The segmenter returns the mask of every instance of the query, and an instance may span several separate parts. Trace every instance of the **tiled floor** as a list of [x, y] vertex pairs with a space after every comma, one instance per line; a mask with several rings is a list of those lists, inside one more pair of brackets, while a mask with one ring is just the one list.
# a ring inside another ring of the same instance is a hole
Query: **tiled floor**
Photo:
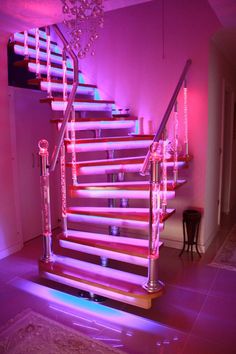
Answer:
[[226, 220], [225, 224], [204, 256], [200, 260], [196, 254], [193, 262], [186, 253], [180, 259], [178, 256], [179, 250], [163, 247], [160, 262], [160, 277], [166, 284], [166, 293], [162, 297], [155, 300], [150, 310], [145, 310], [109, 300], [101, 304], [78, 298], [75, 289], [63, 296], [63, 288], [59, 286], [52, 288], [50, 284], [39, 279], [37, 273], [37, 260], [40, 256], [41, 246], [39, 238], [27, 243], [22, 251], [0, 261], [0, 326], [24, 309], [29, 308], [74, 328], [107, 344], [131, 354], [173, 353], [194, 354], [231, 354], [236, 353], [236, 272], [215, 268], [208, 265], [229, 231], [231, 224]]

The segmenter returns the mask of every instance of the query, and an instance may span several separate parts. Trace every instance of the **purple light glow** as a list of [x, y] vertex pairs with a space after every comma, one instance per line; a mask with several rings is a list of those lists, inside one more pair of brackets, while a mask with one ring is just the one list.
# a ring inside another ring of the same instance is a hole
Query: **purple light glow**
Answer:
[[[149, 190], [143, 191], [145, 190], [116, 190], [111, 188], [109, 191], [109, 189], [101, 190], [96, 189], [92, 190], [77, 190], [72, 192], [72, 195], [75, 196], [83, 198], [118, 198], [139, 199], [149, 199]], [[161, 199], [164, 195], [167, 199], [171, 199], [175, 198], [175, 191], [171, 191], [163, 192], [161, 190], [160, 195]]]
[[[75, 122], [74, 125], [74, 129], [77, 131], [82, 130], [86, 130], [107, 129], [127, 129], [132, 128], [135, 126], [135, 122], [126, 120], [124, 121], [118, 120], [120, 121], [114, 121], [110, 120], [112, 121], [102, 121], [86, 122], [80, 121], [82, 122]], [[73, 124], [69, 123], [67, 125], [68, 130], [70, 130], [72, 129], [72, 125]], [[60, 122], [58, 125], [59, 129], [61, 125], [61, 123]]]
[[[165, 338], [167, 333], [168, 327], [153, 321], [131, 314], [94, 302], [88, 301], [85, 299], [70, 295], [63, 292], [46, 287], [18, 277], [17, 277], [12, 281], [11, 285], [36, 297], [42, 298], [48, 302], [48, 307], [53, 310], [68, 316], [71, 317], [81, 318], [81, 315], [86, 316], [95, 320], [104, 321], [108, 324], [114, 324], [118, 326], [122, 326], [122, 331], [127, 331], [126, 335], [130, 336], [134, 335], [130, 331], [135, 329], [149, 333], [157, 334]], [[175, 331], [176, 336], [181, 337], [180, 332]], [[173, 337], [173, 329], [170, 329], [170, 333]]]
[[[60, 64], [62, 64], [62, 57], [60, 56], [51, 54], [50, 57], [50, 59], [51, 63]], [[15, 45], [14, 48], [15, 53], [21, 55], [25, 55], [25, 51], [24, 47], [19, 45]], [[39, 50], [38, 57], [39, 60], [47, 61], [47, 53]], [[36, 58], [36, 54], [37, 54], [35, 49], [28, 48], [28, 56], [34, 58]], [[66, 63], [68, 68], [72, 68], [72, 65], [70, 60], [68, 59]]]
[[[152, 141], [151, 139], [149, 140], [144, 140], [124, 141], [116, 141], [92, 143], [85, 143], [75, 144], [75, 151], [77, 152], [98, 151], [115, 150], [134, 149], [145, 148], [149, 147]], [[73, 151], [73, 147], [72, 144], [68, 144], [67, 147], [67, 152], [71, 153]]]
[[[52, 90], [58, 92], [63, 92], [63, 84], [58, 83], [54, 82], [41, 81], [40, 86], [41, 90], [46, 91], [48, 90], [49, 83], [50, 85]], [[78, 87], [76, 92], [79, 94], [93, 94], [94, 88], [79, 86]], [[72, 89], [72, 85], [67, 85], [67, 90], [69, 93]]]
[[[14, 33], [14, 41], [19, 42], [23, 44], [24, 44], [24, 34], [20, 33]], [[51, 50], [56, 53], [61, 54], [62, 52], [61, 48], [56, 45], [51, 43], [50, 46]], [[33, 37], [28, 36], [27, 40], [27, 44], [35, 46], [35, 38]], [[39, 44], [40, 48], [45, 49], [47, 49], [47, 44], [46, 42], [39, 39]]]
[[[113, 104], [109, 103], [100, 103], [94, 102], [96, 103], [90, 102], [75, 102], [74, 101], [73, 106], [76, 111], [82, 110], [83, 111], [111, 111]], [[52, 101], [51, 104], [52, 109], [56, 111], [63, 111], [66, 109], [67, 103], [68, 102], [58, 101]], [[67, 77], [71, 77], [68, 75], [67, 73]]]
[[[146, 267], [148, 266], [148, 258], [143, 258], [119, 252], [112, 251], [103, 249], [99, 249], [98, 247], [94, 246], [95, 247], [75, 243], [64, 240], [60, 240], [60, 246], [69, 249], [89, 254], [96, 255], [101, 257], [105, 257], [125, 262], [127, 263], [134, 264]], [[114, 239], [113, 237], [113, 241], [114, 243]]]
[[[114, 236], [106, 235], [108, 234], [92, 233], [87, 232], [72, 230], [68, 230], [67, 233], [68, 235], [85, 239], [106, 241], [109, 242], [114, 242]], [[130, 244], [134, 244], [138, 246], [148, 246], [148, 240], [144, 239], [135, 238], [131, 238], [119, 236], [116, 241], [117, 243], [129, 245]]]
[[[63, 72], [62, 69], [54, 67], [51, 67], [51, 75], [55, 75], [56, 76], [61, 77], [63, 76]], [[34, 63], [30, 63], [32, 62], [28, 63], [28, 68], [30, 72], [36, 72], [37, 68], [37, 65]], [[47, 74], [47, 65], [40, 64], [39, 67], [40, 73], [43, 74]], [[73, 72], [67, 70], [67, 78], [73, 79]], [[84, 79], [82, 74], [80, 72], [79, 77], [79, 81], [80, 83], [84, 83]], [[62, 109], [63, 111], [63, 108]]]

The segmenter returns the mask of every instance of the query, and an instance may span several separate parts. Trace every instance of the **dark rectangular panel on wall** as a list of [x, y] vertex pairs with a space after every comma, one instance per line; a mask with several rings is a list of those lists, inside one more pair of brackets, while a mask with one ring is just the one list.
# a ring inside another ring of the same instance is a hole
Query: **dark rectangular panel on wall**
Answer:
[[15, 66], [14, 63], [22, 61], [22, 56], [18, 55], [14, 53], [14, 47], [10, 41], [9, 41], [7, 50], [8, 52], [8, 85], [10, 86], [33, 89], [40, 89], [36, 86], [33, 86], [28, 84], [28, 80], [31, 79], [35, 78], [35, 74], [28, 71], [27, 67], [21, 66]]

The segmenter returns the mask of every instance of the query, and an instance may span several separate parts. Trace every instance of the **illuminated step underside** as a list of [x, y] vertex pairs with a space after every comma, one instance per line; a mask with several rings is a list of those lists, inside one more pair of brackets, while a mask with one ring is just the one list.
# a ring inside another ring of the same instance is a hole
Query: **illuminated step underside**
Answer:
[[[55, 67], [51, 67], [50, 74], [57, 77], [62, 77], [63, 75], [63, 70], [60, 68]], [[30, 72], [32, 72], [36, 73], [37, 69], [37, 64], [33, 62], [29, 62], [28, 64], [28, 68]], [[39, 66], [39, 72], [46, 75], [47, 73], [47, 68], [46, 64], [42, 64], [42, 62]], [[67, 72], [66, 74], [68, 79], [73, 79], [74, 75], [72, 70], [67, 70]], [[79, 75], [79, 81], [80, 83], [84, 83], [84, 79], [82, 74], [80, 72]]]
[[[104, 183], [93, 185], [95, 184], [80, 184], [77, 186], [70, 186], [70, 197], [91, 198], [113, 198], [117, 199], [121, 198], [134, 199], [149, 199], [150, 195], [149, 188], [149, 182], [143, 183], [145, 182], [134, 182], [127, 188], [125, 184], [122, 188], [122, 183], [118, 184], [116, 183], [112, 183], [109, 185]], [[175, 196], [175, 191], [167, 191], [166, 194], [167, 199], [173, 199]], [[160, 194], [162, 199], [163, 193], [161, 190]]]
[[[24, 34], [20, 33], [14, 33], [13, 38], [13, 40], [17, 42], [24, 43]], [[60, 54], [62, 53], [62, 49], [56, 44], [54, 43], [56, 42], [51, 42], [50, 47], [53, 52]], [[42, 40], [42, 35], [41, 38], [39, 41], [39, 47], [43, 49], [47, 49], [47, 45], [46, 40]], [[28, 45], [32, 45], [35, 46], [35, 37], [31, 36], [28, 36], [28, 40], [27, 41]]]
[[[43, 91], [47, 91], [50, 86], [52, 92], [63, 92], [63, 86], [65, 86], [61, 83], [53, 82], [41, 81], [40, 86], [41, 90]], [[95, 90], [95, 88], [91, 86], [78, 86], [76, 93], [79, 94], [93, 95]], [[72, 90], [72, 86], [73, 85], [69, 84], [67, 86], [67, 92], [69, 92]]]
[[[116, 237], [104, 234], [91, 233], [79, 231], [72, 230], [68, 230], [65, 236], [62, 234], [58, 235], [59, 240], [62, 247], [86, 253], [106, 257], [120, 261], [143, 266], [148, 266], [148, 240], [140, 239], [136, 238], [120, 237], [122, 236]], [[162, 244], [162, 242], [159, 242], [159, 248]]]
[[[94, 224], [108, 225], [112, 225], [120, 227], [147, 230], [149, 223], [149, 208], [121, 208], [113, 207], [115, 208], [101, 207], [71, 207], [67, 209], [67, 213], [68, 221], [73, 222], [82, 222]], [[176, 209], [167, 209], [166, 213], [163, 215], [162, 220], [164, 221], [174, 213]], [[161, 224], [161, 229], [163, 229], [163, 224]]]
[[[94, 102], [78, 102], [74, 101], [73, 104], [75, 111], [111, 111], [114, 106], [114, 102], [94, 100]], [[51, 104], [52, 110], [57, 111], [63, 111], [65, 110], [67, 106], [67, 102], [59, 101], [52, 101]]]
[[[77, 175], [91, 175], [102, 174], [117, 173], [121, 172], [128, 173], [140, 172], [145, 156], [139, 157], [132, 157], [120, 159], [118, 157], [117, 159], [103, 160], [85, 161], [76, 163]], [[183, 161], [181, 161], [176, 164], [180, 167], [184, 166], [186, 163]], [[173, 167], [173, 162], [168, 162], [166, 167]], [[72, 163], [67, 163], [67, 167], [71, 167]]]
[[[56, 55], [52, 53], [51, 52], [50, 58], [50, 62], [53, 63], [57, 64], [62, 65], [62, 56], [60, 55]], [[17, 45], [14, 45], [14, 49], [15, 53], [24, 56], [25, 54], [25, 49], [23, 46], [19, 45], [15, 44]], [[42, 51], [39, 51], [39, 54], [38, 59], [43, 61], [47, 62], [47, 53]], [[36, 50], [31, 48], [28, 48], [27, 53], [28, 53], [28, 57], [32, 58], [36, 58]], [[73, 67], [72, 63], [70, 59], [67, 59], [66, 62], [67, 68], [71, 68]]]
[[[110, 119], [110, 121], [89, 121], [83, 122], [83, 121], [72, 123], [68, 123], [67, 126], [68, 130], [72, 130], [72, 128], [76, 131], [87, 130], [108, 129], [125, 129], [134, 128], [136, 123], [134, 120], [114, 120]], [[61, 125], [61, 123], [60, 122], [58, 125], [59, 129]]]
[[146, 277], [98, 265], [60, 256], [55, 256], [54, 262], [48, 263], [39, 262], [40, 275], [48, 279], [86, 291], [119, 301], [144, 308], [151, 308], [151, 300], [162, 295], [162, 290], [156, 293], [147, 293], [142, 286], [146, 281]]
[[99, 151], [119, 150], [130, 149], [148, 148], [153, 140], [149, 140], [151, 139], [143, 140], [129, 139], [119, 140], [114, 138], [110, 138], [110, 141], [103, 141], [97, 142], [95, 141], [99, 139], [94, 139], [94, 141], [87, 142], [87, 143], [82, 141], [84, 140], [81, 140], [77, 143], [73, 144], [68, 144], [67, 147], [67, 152], [70, 153], [74, 151], [77, 152]]

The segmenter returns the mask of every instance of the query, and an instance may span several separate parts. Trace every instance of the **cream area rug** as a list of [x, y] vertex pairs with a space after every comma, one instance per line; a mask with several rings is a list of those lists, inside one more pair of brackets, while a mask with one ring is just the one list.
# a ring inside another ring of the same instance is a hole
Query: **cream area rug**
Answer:
[[214, 266], [220, 268], [229, 270], [236, 271], [236, 224], [235, 224], [227, 236], [225, 241], [222, 246], [217, 253], [214, 259], [209, 265]]
[[71, 354], [75, 353], [82, 354], [124, 354], [124, 352], [108, 346], [96, 340], [90, 338], [73, 329], [59, 323], [31, 310], [27, 310], [18, 315], [12, 320], [9, 321], [0, 332], [0, 353], [17, 354]]

